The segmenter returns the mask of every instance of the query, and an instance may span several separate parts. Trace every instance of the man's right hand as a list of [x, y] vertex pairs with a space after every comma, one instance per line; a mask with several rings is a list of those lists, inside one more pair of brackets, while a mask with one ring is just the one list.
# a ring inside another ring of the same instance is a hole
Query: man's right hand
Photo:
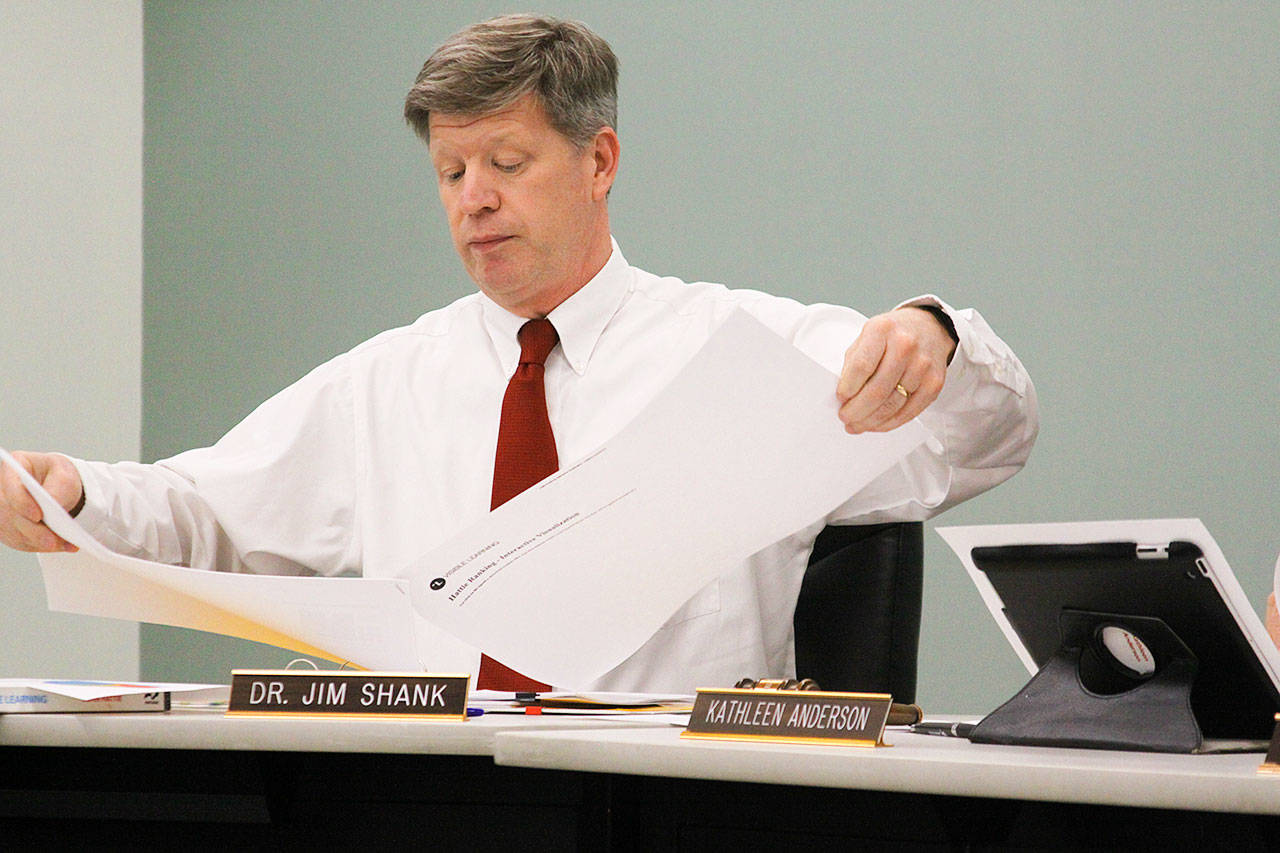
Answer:
[[[43, 512], [22, 483], [18, 475], [10, 466], [0, 463], [0, 542], [18, 550], [34, 552], [74, 552], [78, 549], [58, 536], [43, 523]], [[59, 454], [15, 452], [13, 456], [51, 496], [69, 511], [79, 503], [83, 493], [83, 485], [77, 470], [68, 458]]]

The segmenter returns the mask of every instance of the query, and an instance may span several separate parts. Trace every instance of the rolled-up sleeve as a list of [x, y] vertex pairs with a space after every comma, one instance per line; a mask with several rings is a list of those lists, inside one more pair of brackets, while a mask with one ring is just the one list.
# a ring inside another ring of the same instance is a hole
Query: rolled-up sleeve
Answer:
[[955, 309], [935, 296], [923, 295], [897, 306], [929, 305], [941, 308], [954, 323], [958, 341], [940, 396], [917, 418], [931, 435], [926, 442], [828, 517], [831, 522], [922, 520], [996, 486], [1024, 467], [1038, 432], [1038, 406], [1033, 383], [1019, 359], [975, 309]]

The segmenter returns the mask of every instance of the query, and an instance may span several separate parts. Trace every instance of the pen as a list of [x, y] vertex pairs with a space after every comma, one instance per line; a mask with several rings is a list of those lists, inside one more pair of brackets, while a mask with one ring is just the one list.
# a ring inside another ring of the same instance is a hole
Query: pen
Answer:
[[468, 718], [481, 716], [485, 713], [482, 708], [472, 707], [466, 707], [466, 715]]
[[967, 738], [977, 725], [973, 723], [933, 721], [922, 721], [911, 726], [911, 731], [915, 733], [940, 736]]

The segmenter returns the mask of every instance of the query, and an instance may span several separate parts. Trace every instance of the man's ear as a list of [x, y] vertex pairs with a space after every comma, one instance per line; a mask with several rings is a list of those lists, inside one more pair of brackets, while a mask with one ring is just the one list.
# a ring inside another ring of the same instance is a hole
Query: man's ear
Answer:
[[592, 194], [593, 200], [600, 201], [605, 199], [616, 177], [620, 154], [620, 141], [615, 131], [609, 127], [604, 127], [596, 135], [592, 143], [593, 160], [595, 165]]

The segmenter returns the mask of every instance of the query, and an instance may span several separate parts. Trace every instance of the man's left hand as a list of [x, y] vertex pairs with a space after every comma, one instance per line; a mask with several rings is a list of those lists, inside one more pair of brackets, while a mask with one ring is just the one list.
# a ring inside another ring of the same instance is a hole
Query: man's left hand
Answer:
[[936, 399], [944, 385], [947, 366], [956, 346], [951, 334], [931, 312], [908, 306], [870, 318], [846, 354], [836, 393], [840, 402], [839, 416], [848, 433], [885, 432], [901, 426], [919, 414]]

